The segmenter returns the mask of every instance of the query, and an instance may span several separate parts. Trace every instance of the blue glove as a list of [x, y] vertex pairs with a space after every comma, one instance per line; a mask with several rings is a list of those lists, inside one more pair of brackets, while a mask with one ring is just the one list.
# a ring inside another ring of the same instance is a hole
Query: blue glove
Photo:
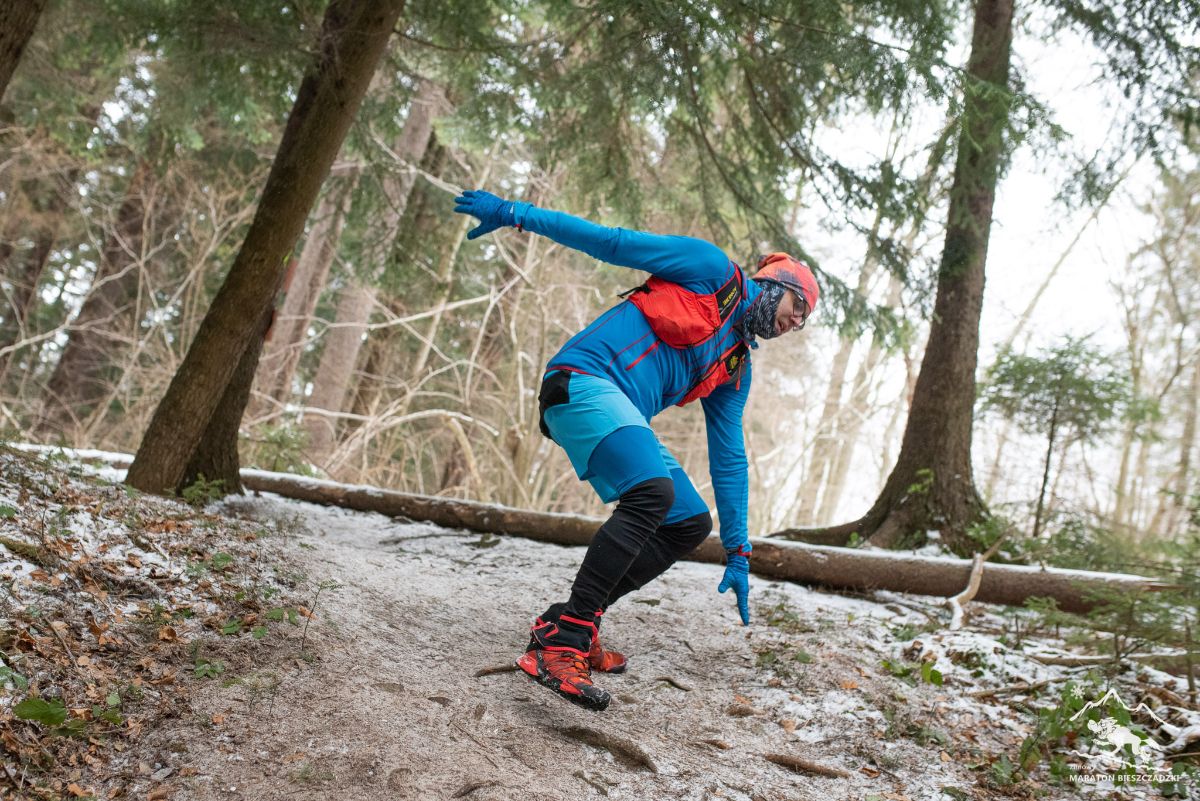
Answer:
[[481, 190], [467, 190], [455, 199], [456, 204], [454, 212], [468, 214], [479, 219], [481, 223], [469, 232], [467, 238], [472, 240], [504, 226], [517, 225], [515, 215], [519, 207], [527, 208], [530, 204], [505, 200], [488, 192]]
[[749, 612], [748, 605], [749, 583], [748, 579], [749, 569], [748, 550], [741, 548], [736, 551], [727, 552], [727, 561], [723, 578], [718, 587], [719, 593], [724, 593], [730, 588], [734, 589], [741, 618], [744, 626], [749, 624]]

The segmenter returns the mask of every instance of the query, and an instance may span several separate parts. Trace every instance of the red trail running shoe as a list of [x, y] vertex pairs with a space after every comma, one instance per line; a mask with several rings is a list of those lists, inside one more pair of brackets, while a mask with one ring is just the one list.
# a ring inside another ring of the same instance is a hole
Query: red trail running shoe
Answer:
[[591, 668], [596, 671], [617, 674], [625, 672], [627, 665], [627, 658], [621, 653], [603, 648], [597, 635], [592, 639], [591, 646], [588, 656], [588, 661]]
[[525, 652], [516, 662], [517, 666], [533, 680], [579, 706], [596, 711], [602, 711], [609, 705], [611, 697], [608, 692], [594, 685], [591, 680], [591, 670], [588, 659], [582, 652], [572, 649], [550, 650], [535, 648]]

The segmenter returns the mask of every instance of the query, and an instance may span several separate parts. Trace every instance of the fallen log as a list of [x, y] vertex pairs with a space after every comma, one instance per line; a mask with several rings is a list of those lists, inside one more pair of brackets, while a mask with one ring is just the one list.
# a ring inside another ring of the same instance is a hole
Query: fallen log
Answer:
[[[442, 526], [521, 537], [563, 545], [586, 546], [603, 520], [589, 516], [535, 512], [492, 504], [412, 494], [245, 468], [241, 473], [246, 489], [274, 493], [293, 499], [433, 523]], [[949, 557], [926, 556], [867, 547], [850, 548], [754, 538], [751, 568], [756, 575], [834, 589], [886, 590], [947, 598], [958, 594], [970, 583], [973, 561]], [[1030, 597], [1052, 597], [1061, 610], [1077, 613], [1089, 612], [1097, 603], [1085, 597], [1085, 590], [1104, 588], [1129, 591], [1163, 591], [1179, 589], [1177, 585], [1138, 575], [990, 563], [981, 575], [974, 601], [1020, 606]], [[724, 563], [724, 550], [714, 534], [684, 559], [719, 564]], [[81, 458], [102, 460], [114, 466], [128, 466], [131, 456], [84, 451]], [[50, 448], [22, 446], [28, 450], [55, 450]]]
[[[1186, 675], [1190, 659], [1200, 656], [1200, 652], [1179, 650], [1155, 653], [1151, 652], [1126, 654], [1121, 657], [1121, 661], [1127, 660], [1152, 665], [1177, 675]], [[1109, 664], [1116, 661], [1112, 655], [1055, 654], [1028, 653], [1026, 656], [1042, 664], [1053, 666], [1070, 667], [1078, 667]]]
[[[417, 495], [255, 470], [242, 470], [244, 484], [248, 489], [271, 492], [295, 499], [430, 522], [443, 526], [522, 537], [564, 545], [587, 546], [603, 519], [588, 516], [534, 512], [484, 503]], [[880, 589], [942, 597], [956, 596], [971, 580], [972, 561], [950, 557], [932, 557], [879, 549], [826, 546], [752, 538], [751, 568], [756, 575], [838, 589], [873, 590]], [[1158, 591], [1176, 589], [1176, 585], [1137, 575], [991, 563], [981, 575], [974, 601], [1022, 606], [1028, 597], [1052, 597], [1063, 611], [1083, 613], [1096, 605], [1084, 597], [1084, 588], [1105, 588], [1134, 591]], [[724, 563], [724, 550], [715, 534], [684, 559], [715, 564]]]

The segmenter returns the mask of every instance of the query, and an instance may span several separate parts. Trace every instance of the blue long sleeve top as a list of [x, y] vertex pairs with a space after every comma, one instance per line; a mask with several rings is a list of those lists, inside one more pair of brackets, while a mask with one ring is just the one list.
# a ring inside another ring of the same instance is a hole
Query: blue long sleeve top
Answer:
[[[699, 369], [717, 358], [744, 335], [734, 329], [759, 291], [756, 282], [746, 279], [742, 301], [708, 342], [687, 350], [668, 347], [655, 336], [641, 310], [625, 301], [610, 308], [569, 340], [550, 360], [547, 369], [564, 368], [607, 378], [620, 388], [649, 422], [656, 414], [680, 401], [692, 386]], [[731, 276], [732, 262], [721, 249], [704, 240], [685, 236], [661, 235], [599, 225], [565, 213], [516, 204], [515, 224], [610, 264], [643, 270], [697, 293], [715, 293]], [[705, 414], [710, 472], [717, 505], [721, 541], [727, 549], [747, 544], [748, 466], [744, 443], [742, 417], [751, 384], [751, 360], [747, 357], [741, 381], [722, 384], [700, 401]]]

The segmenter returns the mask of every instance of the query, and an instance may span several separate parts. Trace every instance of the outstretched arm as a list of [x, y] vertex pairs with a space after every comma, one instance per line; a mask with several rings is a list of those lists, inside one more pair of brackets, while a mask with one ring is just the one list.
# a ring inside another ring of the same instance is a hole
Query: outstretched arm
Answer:
[[559, 243], [611, 264], [643, 270], [663, 279], [709, 292], [717, 287], [708, 285], [728, 279], [729, 259], [721, 249], [704, 240], [685, 236], [656, 234], [600, 225], [566, 213], [542, 209], [524, 202], [506, 201], [488, 193], [473, 189], [459, 196], [455, 210], [478, 217], [482, 224], [468, 236], [474, 238], [504, 225], [510, 225], [545, 236]]
[[705, 413], [710, 471], [717, 505], [721, 542], [727, 553], [725, 574], [719, 586], [720, 593], [730, 588], [735, 590], [740, 615], [744, 624], [749, 624], [748, 594], [749, 590], [748, 574], [749, 570], [748, 501], [749, 492], [748, 463], [745, 451], [742, 419], [751, 381], [751, 366], [748, 360], [739, 387], [732, 383], [721, 385], [701, 401]]

